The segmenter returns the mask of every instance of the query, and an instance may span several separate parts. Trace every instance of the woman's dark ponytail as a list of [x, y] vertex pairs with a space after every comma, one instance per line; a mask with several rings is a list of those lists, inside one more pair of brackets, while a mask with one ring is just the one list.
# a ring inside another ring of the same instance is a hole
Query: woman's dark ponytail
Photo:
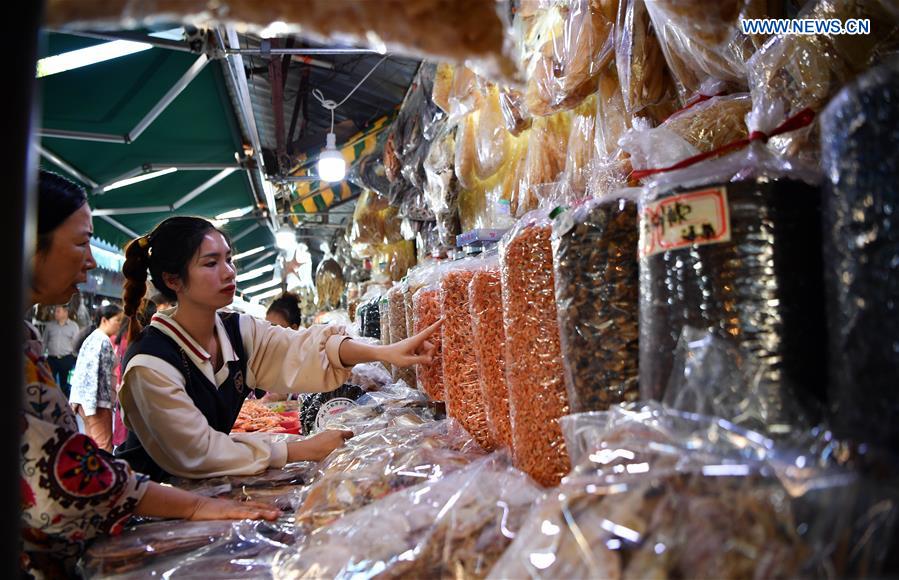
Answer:
[[129, 341], [132, 342], [136, 340], [142, 329], [139, 315], [145, 307], [144, 298], [147, 288], [147, 281], [149, 269], [149, 239], [145, 236], [130, 242], [125, 250], [125, 260], [122, 271], [125, 278], [123, 295], [124, 313], [129, 319]]

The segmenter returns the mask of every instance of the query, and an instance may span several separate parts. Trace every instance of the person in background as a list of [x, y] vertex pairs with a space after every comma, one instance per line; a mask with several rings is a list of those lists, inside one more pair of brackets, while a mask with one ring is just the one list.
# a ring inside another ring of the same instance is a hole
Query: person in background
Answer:
[[[43, 347], [35, 327], [25, 321], [27, 338], [23, 350], [24, 378], [22, 389], [20, 460], [21, 543], [20, 564], [23, 577], [75, 578], [75, 564], [89, 541], [99, 536], [118, 534], [132, 515], [163, 518], [181, 518], [193, 520], [261, 518], [275, 520], [279, 512], [270, 506], [253, 502], [244, 503], [203, 497], [186, 491], [149, 482], [145, 476], [133, 472], [126, 463], [99, 449], [91, 438], [78, 432], [75, 416], [61, 390], [56, 384], [43, 353]], [[91, 215], [84, 189], [53, 172], [41, 171], [38, 184], [37, 243], [30, 261], [31, 292], [26, 311], [36, 304], [65, 304], [96, 265], [89, 247], [92, 225]]]
[[302, 314], [299, 305], [299, 298], [296, 294], [285, 292], [272, 301], [266, 312], [266, 320], [278, 326], [298, 330], [302, 325]]
[[70, 395], [70, 386], [68, 378], [70, 371], [74, 368], [76, 360], [75, 355], [76, 351], [75, 346], [80, 330], [77, 324], [69, 318], [69, 312], [66, 305], [57, 305], [54, 310], [55, 322], [50, 322], [45, 326], [43, 334], [43, 343], [54, 378], [67, 397]]
[[115, 304], [110, 304], [101, 308], [97, 314], [97, 327], [86, 339], [81, 347], [72, 378], [72, 388], [70, 398], [70, 403], [74, 411], [82, 417], [87, 434], [105, 451], [112, 452], [113, 448], [112, 433], [113, 427], [112, 412], [116, 398], [115, 377], [116, 357], [111, 337], [118, 333], [124, 316], [121, 307]]
[[[299, 298], [296, 294], [285, 292], [272, 301], [266, 312], [266, 320], [277, 326], [298, 330], [302, 325], [302, 316], [299, 304]], [[260, 399], [264, 402], [275, 402], [296, 399], [300, 396], [296, 394], [286, 394], [269, 392], [259, 389], [255, 391], [256, 398]]]

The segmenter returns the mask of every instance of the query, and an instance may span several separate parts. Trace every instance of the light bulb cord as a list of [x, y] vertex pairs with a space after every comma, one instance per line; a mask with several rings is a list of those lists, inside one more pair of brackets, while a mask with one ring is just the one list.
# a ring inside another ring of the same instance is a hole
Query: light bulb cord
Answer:
[[387, 58], [385, 54], [340, 102], [324, 98], [323, 93], [318, 89], [314, 89], [310, 92], [320, 103], [324, 108], [330, 111], [331, 115], [331, 126], [330, 133], [334, 132], [335, 109], [344, 104], [356, 91], [374, 72]]

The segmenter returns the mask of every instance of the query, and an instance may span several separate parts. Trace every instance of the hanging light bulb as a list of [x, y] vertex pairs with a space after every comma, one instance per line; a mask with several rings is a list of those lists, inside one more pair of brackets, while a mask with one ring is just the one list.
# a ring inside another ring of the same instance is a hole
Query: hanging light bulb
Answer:
[[275, 234], [275, 244], [278, 248], [287, 252], [295, 250], [297, 245], [296, 232], [288, 226], [282, 226]]
[[318, 174], [321, 179], [328, 182], [336, 182], [340, 181], [344, 178], [346, 171], [346, 163], [342, 155], [336, 148], [336, 135], [330, 131], [327, 135], [325, 150], [320, 153], [318, 161]]

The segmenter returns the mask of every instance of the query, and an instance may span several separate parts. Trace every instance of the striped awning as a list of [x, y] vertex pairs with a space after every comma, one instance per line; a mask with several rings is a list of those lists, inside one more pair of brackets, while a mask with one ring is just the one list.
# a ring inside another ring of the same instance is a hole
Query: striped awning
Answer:
[[[298, 182], [292, 197], [292, 211], [296, 213], [315, 213], [324, 211], [336, 202], [347, 199], [359, 192], [359, 188], [345, 181], [333, 184], [319, 181]], [[379, 133], [392, 121], [394, 114], [379, 119], [363, 132], [358, 133], [349, 139], [340, 151], [349, 167], [358, 159], [376, 150]], [[300, 159], [300, 169], [293, 173], [300, 176], [305, 172], [305, 168], [314, 160], [310, 159]], [[296, 225], [300, 221], [295, 215], [292, 219]]]

